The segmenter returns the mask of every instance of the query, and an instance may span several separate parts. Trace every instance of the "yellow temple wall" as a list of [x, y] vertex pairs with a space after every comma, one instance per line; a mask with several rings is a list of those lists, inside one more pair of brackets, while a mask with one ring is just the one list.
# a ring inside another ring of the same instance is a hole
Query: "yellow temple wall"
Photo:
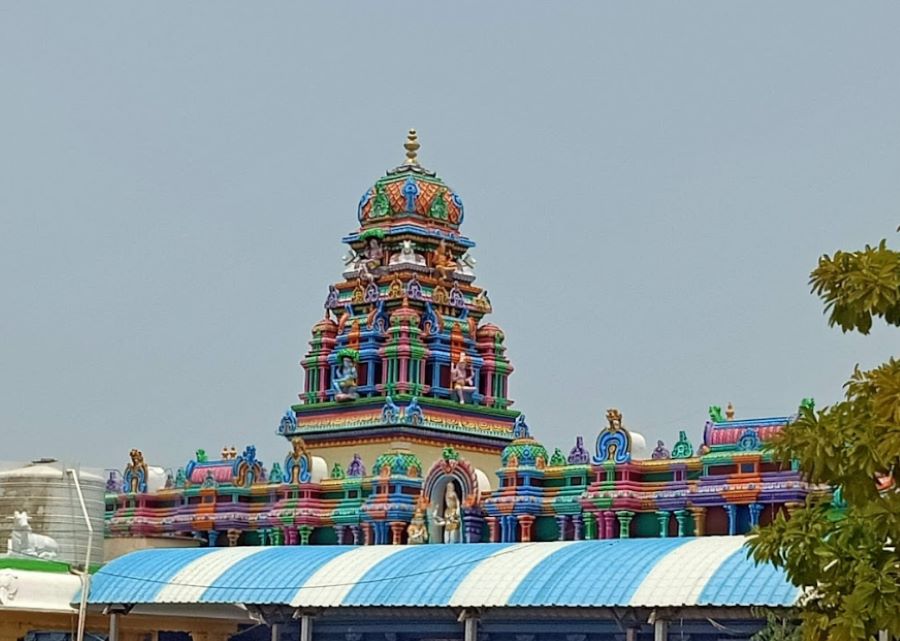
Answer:
[[[422, 475], [425, 476], [435, 461], [442, 459], [444, 445], [414, 442], [407, 439], [401, 442], [386, 437], [383, 441], [361, 443], [345, 445], [331, 445], [319, 446], [307, 444], [312, 455], [324, 458], [328, 465], [329, 474], [335, 462], [340, 463], [345, 472], [355, 453], [360, 455], [365, 466], [367, 475], [374, 475], [373, 465], [378, 456], [388, 451], [395, 445], [402, 445], [417, 455], [423, 466]], [[491, 487], [495, 488], [497, 483], [496, 470], [501, 467], [499, 452], [490, 452], [453, 445], [455, 450], [465, 459], [483, 472], [490, 479]]]

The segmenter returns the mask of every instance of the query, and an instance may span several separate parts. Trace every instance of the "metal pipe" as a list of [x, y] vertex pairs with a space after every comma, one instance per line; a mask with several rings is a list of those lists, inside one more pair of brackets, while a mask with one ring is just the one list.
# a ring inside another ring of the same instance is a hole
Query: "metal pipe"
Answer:
[[109, 632], [108, 641], [118, 641], [118, 634], [119, 630], [118, 621], [118, 613], [112, 612], [110, 616]]
[[472, 615], [464, 619], [464, 641], [477, 641], [478, 637], [477, 631], [478, 619]]
[[70, 468], [65, 471], [72, 477], [79, 500], [88, 533], [87, 544], [84, 566], [81, 573], [82, 587], [80, 603], [79, 607], [77, 641], [83, 641], [86, 618], [86, 612], [89, 589], [90, 589], [90, 574], [89, 569], [93, 535], [93, 530], [76, 470]]

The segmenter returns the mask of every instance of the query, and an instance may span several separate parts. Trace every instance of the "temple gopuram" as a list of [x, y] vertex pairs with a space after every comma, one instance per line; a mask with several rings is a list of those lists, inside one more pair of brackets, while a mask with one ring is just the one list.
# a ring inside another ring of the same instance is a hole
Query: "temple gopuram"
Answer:
[[200, 449], [183, 467], [169, 474], [148, 464], [136, 449], [123, 473], [111, 473], [107, 488], [106, 537], [214, 547], [336, 544], [349, 546], [488, 543], [741, 535], [802, 503], [809, 493], [826, 490], [809, 486], [795, 469], [773, 461], [762, 445], [792, 420], [792, 415], [737, 420], [733, 407], [711, 407], [700, 437], [683, 430], [668, 448], [661, 440], [650, 452], [616, 409], [598, 410], [597, 431], [562, 447], [545, 448], [509, 397], [508, 384], [513, 367], [506, 353], [504, 332], [486, 319], [493, 309], [486, 290], [476, 283], [474, 242], [461, 233], [465, 210], [460, 195], [419, 162], [417, 134], [411, 129], [405, 144], [406, 159], [365, 190], [357, 205], [358, 227], [342, 239], [347, 248], [340, 280], [329, 286], [322, 319], [314, 324], [308, 350], [300, 362], [305, 377], [297, 399], [275, 428], [286, 440], [285, 454], [264, 464], [253, 445], [223, 448], [215, 457]]

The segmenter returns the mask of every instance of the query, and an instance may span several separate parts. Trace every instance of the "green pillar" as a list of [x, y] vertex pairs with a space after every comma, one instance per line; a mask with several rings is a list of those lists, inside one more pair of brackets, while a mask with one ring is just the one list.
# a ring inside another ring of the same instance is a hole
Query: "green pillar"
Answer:
[[300, 535], [300, 545], [308, 545], [310, 537], [314, 529], [313, 526], [306, 525], [298, 526], [298, 531]]
[[630, 524], [634, 516], [634, 512], [630, 511], [618, 511], [616, 514], [618, 518], [620, 527], [619, 537], [624, 539], [626, 538], [630, 538]]
[[684, 537], [686, 534], [686, 520], [688, 516], [687, 510], [682, 509], [674, 512], [677, 523], [677, 537]]
[[270, 532], [270, 541], [272, 545], [278, 546], [283, 545], [283, 531], [279, 528], [275, 527]]
[[659, 527], [659, 536], [664, 538], [668, 536], [668, 525], [670, 517], [670, 512], [661, 510], [656, 512], [656, 516], [658, 521]]
[[589, 512], [585, 512], [583, 516], [584, 524], [584, 536], [585, 540], [591, 540], [596, 539], [596, 514]]

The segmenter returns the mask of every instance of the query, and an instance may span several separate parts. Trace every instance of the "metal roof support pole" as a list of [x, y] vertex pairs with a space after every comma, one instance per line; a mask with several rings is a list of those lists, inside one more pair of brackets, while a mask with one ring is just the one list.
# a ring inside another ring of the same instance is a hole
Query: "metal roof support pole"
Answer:
[[119, 614], [113, 611], [110, 615], [108, 641], [119, 641], [119, 619], [118, 621]]
[[[280, 624], [274, 622], [271, 626], [271, 641], [278, 641], [280, 633]], [[114, 641], [112, 638], [107, 641]]]
[[300, 617], [300, 632], [299, 641], [312, 641], [313, 617], [308, 614], [302, 614]]
[[668, 620], [664, 618], [656, 618], [654, 624], [654, 641], [668, 641]]
[[463, 609], [458, 617], [458, 621], [463, 622], [464, 624], [464, 641], [478, 641], [478, 628], [479, 618], [477, 610]]
[[[639, 629], [630, 625], [626, 630], [626, 634], [625, 641], [637, 641], [638, 637], [638, 633]], [[113, 641], [111, 638], [109, 641]]]

